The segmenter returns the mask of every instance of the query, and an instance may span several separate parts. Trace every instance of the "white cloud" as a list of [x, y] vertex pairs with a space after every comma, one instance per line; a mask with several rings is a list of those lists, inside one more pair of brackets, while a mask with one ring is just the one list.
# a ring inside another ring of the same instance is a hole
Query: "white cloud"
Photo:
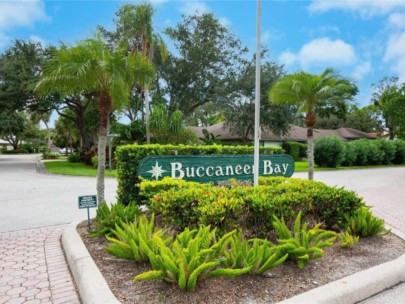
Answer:
[[12, 28], [24, 26], [31, 26], [37, 21], [48, 21], [49, 17], [46, 15], [44, 2], [40, 0], [22, 1], [14, 0], [16, 1], [0, 1], [0, 31], [4, 31]]
[[46, 46], [47, 42], [46, 44], [45, 40], [40, 37], [35, 35], [31, 35], [29, 38], [29, 40], [36, 43], [40, 43], [42, 47]]
[[401, 32], [403, 33], [394, 34], [390, 36], [385, 53], [383, 60], [387, 63], [391, 63], [392, 65], [391, 69], [401, 78], [401, 81], [405, 81], [405, 32]]
[[394, 13], [389, 16], [388, 21], [389, 25], [393, 26], [393, 27], [401, 29], [405, 29], [405, 14], [401, 13]]
[[188, 15], [192, 15], [196, 13], [201, 14], [202, 14], [206, 13], [210, 11], [209, 7], [204, 3], [199, 1], [186, 1], [180, 8], [180, 12], [183, 14]]
[[11, 39], [11, 38], [4, 34], [0, 32], [0, 50], [4, 48], [10, 43]]
[[355, 52], [353, 46], [339, 39], [335, 40], [331, 40], [330, 38], [321, 38], [319, 39], [315, 39], [301, 47], [298, 53], [294, 53], [290, 51], [287, 51], [281, 54], [279, 58], [282, 63], [289, 65], [298, 62], [302, 68], [306, 69], [312, 66], [329, 66], [333, 67], [340, 66], [347, 66], [352, 64], [356, 59]]
[[367, 74], [371, 72], [372, 68], [371, 62], [367, 61], [368, 62], [364, 62], [356, 66], [354, 71], [351, 76], [354, 79], [358, 81], [361, 81]]
[[219, 20], [220, 23], [223, 27], [230, 28], [231, 25], [231, 21], [226, 17], [220, 17]]
[[308, 9], [312, 12], [320, 12], [320, 13], [332, 10], [342, 10], [355, 12], [360, 14], [361, 17], [368, 18], [379, 15], [383, 15], [391, 12], [396, 9], [401, 8], [405, 8], [405, 1], [397, 0], [342, 0], [336, 1], [328, 0], [313, 0]]

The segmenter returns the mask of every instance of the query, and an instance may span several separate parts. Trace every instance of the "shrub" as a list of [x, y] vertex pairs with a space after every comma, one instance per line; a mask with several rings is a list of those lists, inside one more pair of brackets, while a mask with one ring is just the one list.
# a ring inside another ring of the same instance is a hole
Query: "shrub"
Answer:
[[[343, 222], [346, 215], [353, 215], [356, 210], [364, 205], [363, 201], [353, 192], [339, 188], [329, 187], [322, 183], [300, 179], [277, 177], [260, 177], [260, 186], [256, 187], [235, 185], [230, 187], [220, 187], [209, 184], [200, 184], [185, 182], [183, 187], [160, 192], [149, 201], [149, 205], [152, 211], [162, 214], [164, 220], [178, 228], [195, 227], [201, 224], [208, 224], [218, 228], [221, 233], [228, 231], [237, 227], [244, 227], [248, 228], [257, 235], [266, 235], [272, 227], [271, 223], [274, 215], [280, 218], [284, 217], [288, 223], [300, 210], [304, 218], [310, 218], [319, 222], [324, 222], [326, 227], [332, 227]], [[170, 184], [166, 180], [164, 184]]]
[[298, 161], [301, 159], [303, 150], [305, 149], [304, 157], [306, 157], [306, 146], [307, 145], [296, 142], [284, 142], [282, 145], [282, 147], [285, 151], [285, 153], [290, 155], [294, 160], [294, 161]]
[[343, 248], [350, 248], [356, 245], [359, 241], [359, 236], [354, 236], [350, 233], [347, 231], [339, 234], [338, 237], [340, 241], [340, 246]]
[[[180, 145], [176, 146], [170, 145], [134, 145], [119, 146], [116, 151], [118, 183], [118, 188], [117, 193], [119, 201], [124, 204], [128, 204], [131, 202], [140, 203], [138, 199], [140, 178], [136, 174], [139, 161], [147, 156], [160, 155], [173, 155], [176, 151], [178, 155], [201, 155], [224, 154], [253, 154], [254, 147], [250, 146], [228, 146], [212, 145], [192, 146]], [[278, 147], [261, 147], [259, 152], [266, 154], [274, 153], [279, 154], [284, 151]]]
[[345, 142], [345, 150], [344, 157], [341, 163], [341, 165], [346, 166], [351, 166], [355, 164], [357, 157], [357, 153], [358, 149], [351, 143], [353, 142]]
[[27, 144], [22, 144], [21, 147], [21, 149], [25, 150], [29, 153], [35, 153], [35, 147], [31, 144], [29, 144], [25, 143]]
[[368, 164], [369, 162], [369, 156], [370, 152], [369, 151], [370, 149], [367, 140], [359, 139], [361, 140], [356, 140], [350, 143], [356, 156], [355, 160], [354, 160], [353, 164], [357, 166], [364, 166]]
[[276, 246], [267, 240], [265, 239], [253, 239], [245, 240], [240, 231], [232, 237], [226, 250], [224, 250], [224, 258], [223, 265], [230, 268], [237, 269], [250, 268], [250, 274], [261, 274], [266, 271], [276, 267], [283, 263], [287, 259], [288, 255], [283, 252], [286, 249], [282, 246]]
[[323, 256], [323, 252], [322, 248], [333, 245], [336, 238], [336, 233], [332, 231], [328, 231], [320, 229], [320, 224], [318, 224], [313, 228], [309, 230], [307, 223], [301, 224], [301, 211], [295, 219], [293, 231], [290, 231], [286, 225], [283, 218], [281, 221], [276, 217], [274, 217], [273, 226], [277, 233], [280, 245], [283, 245], [290, 258], [297, 260], [299, 268], [303, 268], [308, 264], [310, 260], [319, 258]]
[[357, 235], [361, 237], [365, 237], [377, 235], [383, 236], [389, 233], [390, 230], [383, 232], [384, 228], [384, 220], [378, 218], [374, 216], [368, 207], [362, 207], [357, 210], [354, 215], [350, 216], [346, 215], [346, 222], [344, 228], [347, 232], [353, 235]]
[[95, 229], [91, 231], [90, 235], [94, 237], [102, 235], [110, 235], [115, 228], [123, 223], [128, 223], [134, 220], [136, 215], [140, 213], [140, 209], [138, 205], [132, 204], [125, 206], [119, 203], [113, 204], [109, 207], [104, 201], [102, 204], [97, 207], [96, 217], [94, 221]]
[[9, 150], [3, 150], [3, 152], [1, 153], [6, 154], [25, 154], [29, 153], [28, 150], [24, 149], [19, 148], [21, 149]]
[[331, 137], [327, 137], [319, 138], [315, 140], [314, 158], [315, 163], [321, 167], [338, 167], [342, 162], [344, 158], [345, 152], [345, 144], [336, 135]]
[[391, 164], [395, 156], [396, 152], [396, 145], [393, 141], [381, 139], [379, 139], [375, 142], [382, 153], [380, 162], [382, 163], [380, 164]]
[[54, 159], [58, 159], [59, 157], [59, 155], [55, 153], [45, 152], [43, 154], [43, 159], [48, 159], [46, 160]]
[[195, 289], [197, 281], [220, 276], [238, 276], [249, 272], [250, 268], [237, 269], [219, 268], [221, 261], [219, 258], [222, 254], [224, 245], [227, 241], [236, 231], [231, 232], [225, 235], [216, 242], [215, 239], [215, 229], [212, 229], [208, 226], [193, 230], [186, 229], [178, 235], [172, 246], [166, 246], [160, 237], [154, 236], [152, 241], [156, 246], [156, 253], [146, 247], [150, 262], [154, 270], [143, 273], [136, 276], [133, 281], [152, 279], [160, 279], [170, 283], [178, 284], [180, 288], [191, 292]]
[[97, 168], [98, 166], [98, 157], [99, 156], [95, 155], [91, 158], [91, 163], [93, 167]]
[[401, 164], [405, 163], [405, 141], [401, 140], [394, 140], [393, 142], [396, 148], [393, 160], [391, 161], [395, 164]]
[[[162, 240], [165, 245], [169, 244], [173, 241], [171, 236], [165, 231], [156, 227], [155, 228], [154, 215], [154, 213], [149, 221], [145, 214], [135, 218], [134, 222], [126, 223], [122, 223], [112, 230], [110, 236], [107, 236], [107, 239], [111, 244], [104, 249], [112, 255], [121, 258], [138, 262], [145, 262], [149, 261], [147, 253], [148, 250], [154, 251], [154, 247], [152, 243], [152, 239], [157, 236]], [[148, 249], [144, 248], [148, 246]]]
[[78, 153], [72, 153], [70, 154], [69, 154], [68, 158], [68, 162], [73, 163], [79, 163], [80, 161], [80, 154]]

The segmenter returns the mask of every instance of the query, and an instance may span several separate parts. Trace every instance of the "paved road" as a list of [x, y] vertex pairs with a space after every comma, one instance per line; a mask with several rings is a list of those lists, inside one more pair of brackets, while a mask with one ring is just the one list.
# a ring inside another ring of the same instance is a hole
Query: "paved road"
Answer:
[[[96, 177], [80, 177], [40, 174], [36, 173], [36, 160], [39, 156], [31, 155], [0, 155], [0, 232], [5, 232], [65, 224], [79, 220], [83, 220], [87, 218], [86, 209], [78, 210], [78, 195], [91, 195], [96, 194]], [[117, 184], [116, 180], [111, 178], [106, 178], [106, 198], [108, 202], [114, 202]], [[91, 208], [91, 216], [95, 216], [95, 210]]]

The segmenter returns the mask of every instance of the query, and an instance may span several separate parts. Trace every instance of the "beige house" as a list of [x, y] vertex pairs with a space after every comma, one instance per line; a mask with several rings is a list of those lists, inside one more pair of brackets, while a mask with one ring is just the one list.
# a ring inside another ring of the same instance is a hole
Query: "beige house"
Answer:
[[[288, 135], [284, 136], [276, 136], [271, 131], [266, 128], [262, 130], [261, 139], [261, 145], [268, 146], [281, 146], [284, 141], [303, 142], [303, 143], [307, 141], [307, 128], [300, 127], [292, 124]], [[340, 128], [336, 130], [314, 129], [314, 138], [337, 136], [344, 141], [354, 140], [363, 138], [372, 139], [378, 138], [374, 135], [351, 128]], [[204, 129], [218, 137], [219, 140], [225, 143], [236, 144], [242, 141], [242, 137], [231, 133], [229, 127], [223, 122], [207, 127], [191, 127], [191, 129], [195, 131], [200, 138], [204, 138], [203, 129]]]

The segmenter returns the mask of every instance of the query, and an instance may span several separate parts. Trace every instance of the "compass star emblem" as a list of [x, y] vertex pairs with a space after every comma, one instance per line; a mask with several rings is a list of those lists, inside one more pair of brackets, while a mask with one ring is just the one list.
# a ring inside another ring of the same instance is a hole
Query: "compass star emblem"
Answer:
[[162, 174], [167, 171], [165, 170], [163, 170], [161, 165], [160, 167], [157, 161], [156, 162], [155, 166], [152, 166], [152, 170], [147, 171], [147, 172], [152, 174], [152, 178], [155, 177], [157, 181], [160, 178], [158, 177], [162, 177]]

